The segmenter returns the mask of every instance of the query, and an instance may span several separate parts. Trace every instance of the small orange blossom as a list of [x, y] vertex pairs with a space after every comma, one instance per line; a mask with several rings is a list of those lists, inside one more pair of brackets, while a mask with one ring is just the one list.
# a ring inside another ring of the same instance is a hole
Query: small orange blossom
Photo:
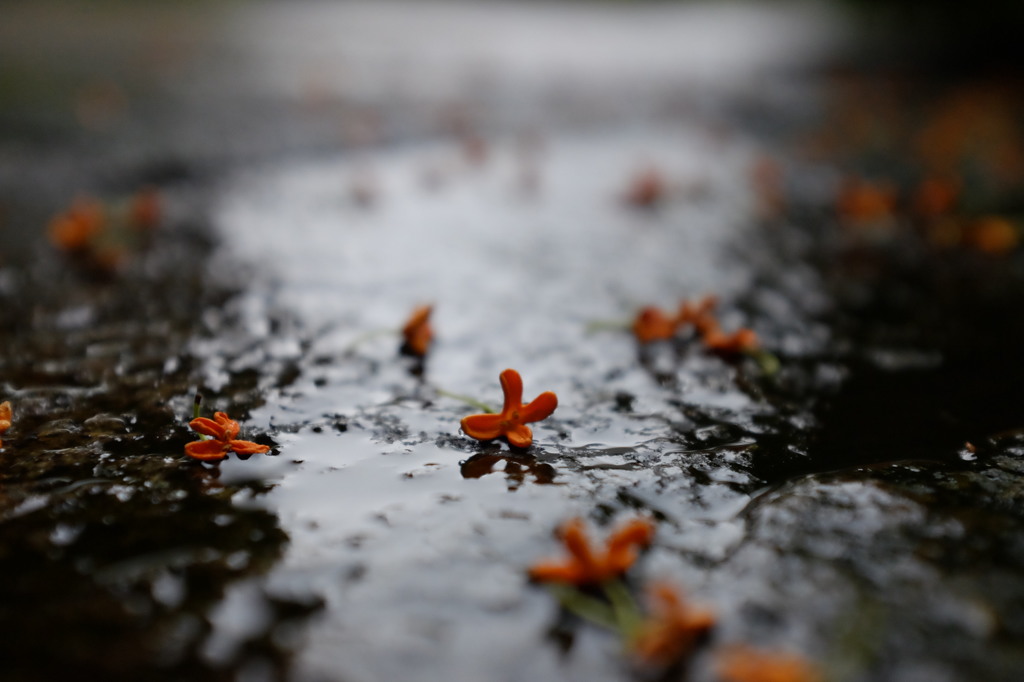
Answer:
[[669, 339], [674, 336], [676, 329], [676, 321], [654, 306], [649, 306], [641, 309], [637, 314], [632, 326], [632, 330], [637, 340], [642, 344]]
[[654, 582], [648, 587], [647, 594], [651, 617], [640, 625], [630, 644], [631, 651], [642, 662], [658, 666], [668, 666], [688, 655], [700, 638], [712, 628], [715, 622], [714, 615], [708, 610], [693, 607], [685, 601], [683, 595], [671, 584], [664, 582]]
[[527, 449], [532, 443], [532, 429], [525, 424], [542, 420], [551, 415], [557, 407], [557, 395], [549, 391], [541, 394], [528, 404], [522, 404], [522, 396], [523, 386], [521, 377], [515, 369], [506, 369], [499, 376], [504, 395], [504, 404], [501, 412], [497, 414], [478, 414], [467, 416], [461, 420], [462, 431], [471, 437], [480, 440], [490, 440], [504, 435], [511, 446]]
[[[12, 409], [9, 401], [0, 402], [0, 434], [4, 433], [11, 427], [12, 421]], [[0, 447], [2, 447], [2, 441], [0, 441]]]
[[625, 573], [636, 560], [637, 552], [635, 548], [649, 545], [653, 537], [654, 526], [648, 519], [635, 518], [618, 527], [608, 538], [604, 551], [594, 551], [585, 532], [583, 520], [577, 517], [566, 522], [559, 530], [562, 541], [570, 555], [567, 559], [540, 561], [529, 569], [530, 576], [534, 581], [559, 583], [580, 586], [595, 586], [616, 578]]
[[794, 654], [765, 652], [743, 645], [737, 645], [726, 650], [717, 656], [717, 671], [722, 682], [822, 682], [823, 677], [818, 669], [802, 657]]
[[201, 440], [188, 443], [185, 447], [186, 454], [196, 459], [207, 461], [224, 459], [229, 451], [242, 455], [262, 454], [270, 450], [269, 446], [259, 444], [249, 441], [235, 439], [241, 430], [239, 424], [223, 412], [215, 412], [213, 420], [201, 417], [193, 419], [189, 424], [192, 430], [203, 435], [210, 436], [213, 440]]
[[50, 222], [48, 230], [51, 243], [55, 246], [66, 251], [80, 251], [89, 247], [91, 243], [106, 226], [106, 220], [102, 203], [90, 197], [79, 197], [68, 210], [57, 216]]
[[662, 173], [657, 167], [650, 166], [636, 173], [625, 193], [625, 200], [628, 204], [642, 208], [653, 208], [666, 198], [668, 191], [667, 183]]
[[433, 306], [423, 305], [415, 309], [402, 329], [403, 343], [402, 352], [419, 357], [425, 357], [433, 337], [433, 331], [429, 321]]

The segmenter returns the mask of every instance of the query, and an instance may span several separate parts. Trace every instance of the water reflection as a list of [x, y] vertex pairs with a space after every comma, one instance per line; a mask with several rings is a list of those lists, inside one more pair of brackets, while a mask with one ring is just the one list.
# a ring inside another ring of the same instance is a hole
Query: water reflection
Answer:
[[460, 472], [463, 478], [479, 478], [502, 470], [506, 477], [509, 492], [517, 490], [531, 475], [533, 481], [539, 484], [552, 484], [557, 474], [555, 467], [548, 463], [539, 461], [534, 455], [513, 453], [506, 451], [501, 452], [482, 452], [460, 463]]

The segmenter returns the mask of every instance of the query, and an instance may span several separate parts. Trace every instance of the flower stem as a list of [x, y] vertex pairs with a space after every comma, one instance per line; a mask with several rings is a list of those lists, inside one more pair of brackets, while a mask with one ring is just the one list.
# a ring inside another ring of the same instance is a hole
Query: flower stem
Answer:
[[464, 395], [451, 392], [439, 388], [435, 390], [438, 395], [454, 399], [480, 409], [485, 413], [492, 414], [497, 411], [490, 405], [469, 396]]
[[193, 412], [193, 419], [199, 418], [200, 414], [200, 408], [202, 400], [202, 394], [198, 391], [194, 395]]
[[616, 616], [612, 608], [602, 601], [586, 595], [574, 588], [561, 585], [549, 585], [550, 590], [566, 610], [583, 619], [611, 630], [618, 629]]
[[768, 376], [772, 376], [778, 372], [780, 368], [780, 361], [775, 355], [768, 351], [761, 349], [757, 349], [749, 352], [749, 356], [756, 362], [764, 375]]
[[600, 320], [591, 320], [586, 324], [585, 331], [588, 334], [604, 331], [621, 331], [630, 329], [630, 323], [622, 321]]
[[610, 603], [614, 615], [616, 628], [625, 640], [630, 638], [640, 625], [643, 619], [637, 603], [621, 580], [612, 580], [604, 583], [602, 587]]
[[347, 346], [342, 350], [342, 355], [346, 356], [354, 354], [358, 347], [368, 341], [383, 336], [398, 334], [398, 330], [392, 329], [375, 329], [365, 332], [357, 337]]

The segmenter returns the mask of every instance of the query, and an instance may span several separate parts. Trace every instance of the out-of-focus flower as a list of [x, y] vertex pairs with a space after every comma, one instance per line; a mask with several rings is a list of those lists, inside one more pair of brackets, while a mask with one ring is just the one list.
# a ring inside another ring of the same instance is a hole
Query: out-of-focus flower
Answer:
[[979, 219], [970, 225], [965, 235], [967, 244], [985, 253], [996, 255], [1001, 255], [1007, 253], [1017, 247], [1020, 238], [1013, 224], [1008, 220], [999, 216], [987, 216]]
[[632, 519], [619, 527], [611, 533], [603, 550], [595, 550], [588, 539], [582, 518], [575, 518], [566, 522], [559, 531], [562, 541], [569, 553], [567, 559], [541, 561], [530, 568], [530, 576], [534, 581], [559, 583], [577, 586], [596, 586], [622, 576], [632, 565], [638, 556], [636, 548], [649, 545], [653, 537], [655, 527], [649, 520], [642, 518]]
[[427, 305], [416, 307], [402, 329], [403, 345], [402, 352], [422, 358], [426, 356], [433, 337], [433, 331], [429, 321], [433, 306]]
[[662, 202], [668, 194], [668, 186], [663, 174], [658, 168], [651, 166], [640, 170], [631, 180], [624, 197], [625, 201], [630, 205], [642, 208], [651, 208]]
[[632, 325], [632, 330], [637, 340], [642, 344], [669, 339], [675, 335], [676, 327], [676, 320], [670, 317], [658, 308], [651, 306], [640, 309]]
[[139, 191], [131, 198], [128, 211], [130, 226], [140, 229], [150, 229], [156, 226], [159, 222], [162, 214], [160, 193], [154, 188], [148, 187]]
[[914, 211], [919, 217], [927, 219], [935, 219], [950, 214], [955, 207], [961, 193], [961, 184], [954, 178], [943, 176], [931, 176], [921, 181], [915, 189], [912, 198], [912, 206]]
[[103, 205], [96, 199], [89, 197], [80, 197], [74, 201], [71, 207], [51, 220], [48, 230], [49, 241], [56, 247], [68, 252], [79, 252], [88, 249], [94, 240], [104, 228], [106, 220]]
[[489, 440], [504, 436], [512, 447], [527, 448], [532, 444], [532, 429], [525, 424], [542, 420], [551, 415], [557, 407], [557, 396], [551, 391], [542, 393], [529, 403], [524, 405], [522, 401], [523, 386], [521, 377], [515, 369], [506, 369], [499, 376], [504, 395], [504, 404], [501, 412], [497, 414], [478, 414], [465, 417], [461, 422], [461, 428], [468, 436], [480, 440]]
[[745, 645], [737, 645], [724, 650], [717, 658], [717, 672], [722, 682], [823, 682], [823, 676], [815, 666], [800, 656], [793, 654], [760, 651]]
[[759, 341], [755, 332], [748, 328], [741, 328], [731, 334], [725, 334], [718, 327], [716, 322], [714, 327], [706, 331], [702, 336], [702, 341], [708, 349], [717, 353], [728, 354], [750, 353], [759, 349]]
[[649, 616], [639, 627], [629, 643], [630, 652], [642, 663], [655, 666], [668, 666], [686, 657], [698, 642], [715, 625], [715, 617], [711, 611], [691, 606], [673, 585], [663, 582], [653, 582], [647, 589]]
[[[0, 434], [4, 433], [12, 426], [12, 409], [9, 401], [0, 402]], [[2, 447], [2, 440], [0, 440], [0, 447]]]
[[708, 295], [695, 301], [683, 301], [680, 305], [676, 320], [679, 325], [692, 324], [700, 335], [704, 335], [713, 328], [717, 328], [717, 322], [714, 317], [713, 313], [718, 301], [717, 296]]
[[854, 223], [877, 223], [891, 218], [895, 212], [897, 200], [897, 193], [894, 187], [885, 183], [873, 183], [857, 177], [851, 177], [846, 180], [840, 189], [836, 205], [837, 211], [841, 217]]
[[201, 435], [210, 436], [211, 440], [201, 440], [188, 443], [185, 447], [186, 454], [196, 459], [207, 461], [224, 459], [231, 450], [240, 455], [262, 454], [270, 450], [269, 446], [259, 444], [249, 441], [235, 439], [240, 431], [240, 425], [234, 420], [230, 419], [225, 412], [215, 412], [213, 420], [201, 417], [193, 419], [189, 424], [190, 428]]

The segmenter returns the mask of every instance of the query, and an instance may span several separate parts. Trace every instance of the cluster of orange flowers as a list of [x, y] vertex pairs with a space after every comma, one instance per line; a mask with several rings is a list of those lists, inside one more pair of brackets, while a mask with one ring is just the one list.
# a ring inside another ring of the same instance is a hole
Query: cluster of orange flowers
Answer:
[[149, 188], [141, 191], [129, 199], [126, 205], [116, 206], [106, 204], [93, 197], [83, 196], [75, 200], [69, 208], [52, 219], [48, 229], [49, 241], [57, 248], [87, 264], [106, 271], [111, 271], [117, 268], [131, 251], [139, 246], [148, 232], [158, 224], [161, 216], [160, 197], [156, 190]]
[[707, 296], [695, 302], [687, 301], [682, 302], [677, 313], [673, 317], [656, 307], [650, 306], [642, 308], [634, 319], [632, 330], [638, 341], [643, 344], [674, 338], [680, 331], [692, 327], [706, 348], [714, 352], [725, 354], [749, 353], [758, 350], [759, 344], [756, 333], [747, 328], [742, 328], [730, 334], [723, 332], [719, 323], [713, 312], [717, 304], [717, 297]]
[[[621, 580], [638, 557], [638, 549], [651, 545], [655, 530], [653, 523], [641, 517], [624, 523], [610, 533], [603, 548], [595, 548], [587, 536], [583, 520], [575, 517], [562, 525], [559, 535], [568, 553], [566, 558], [538, 562], [529, 569], [530, 578], [535, 582], [556, 584], [572, 590], [562, 601], [567, 607], [577, 600], [590, 600], [583, 592], [603, 588], [610, 597], [618, 590], [625, 589]], [[673, 584], [656, 580], [646, 587], [647, 614], [618, 614], [624, 622], [618, 623], [628, 651], [640, 665], [663, 669], [686, 660], [709, 635], [717, 620], [710, 609], [693, 606]], [[822, 682], [820, 672], [806, 660], [794, 655], [758, 651], [746, 646], [732, 646], [717, 655], [717, 671], [722, 682]]]

